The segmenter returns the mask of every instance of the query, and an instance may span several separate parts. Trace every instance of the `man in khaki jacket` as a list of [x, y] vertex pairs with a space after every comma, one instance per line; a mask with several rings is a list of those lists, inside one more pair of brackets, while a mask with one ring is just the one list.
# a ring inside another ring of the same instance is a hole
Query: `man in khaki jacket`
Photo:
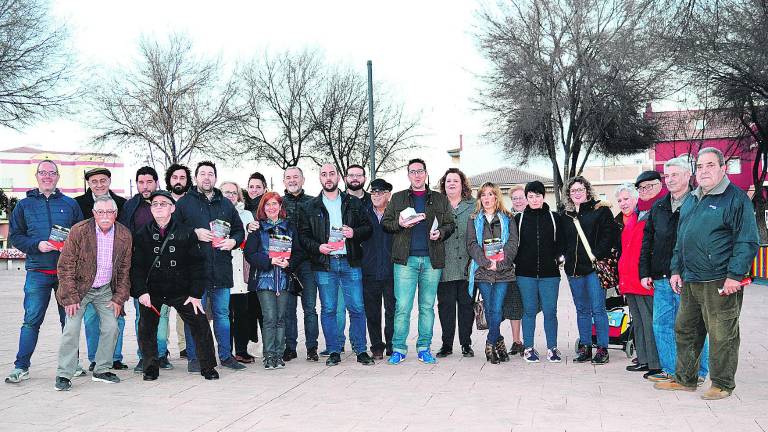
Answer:
[[110, 369], [118, 331], [117, 319], [130, 292], [130, 281], [129, 276], [131, 261], [132, 239], [130, 230], [115, 221], [117, 216], [117, 205], [110, 196], [99, 196], [95, 200], [91, 218], [74, 225], [65, 243], [58, 263], [59, 287], [56, 294], [57, 299], [66, 312], [66, 322], [62, 334], [55, 388], [58, 392], [71, 389], [71, 380], [77, 365], [80, 330], [85, 309], [88, 304], [93, 304], [100, 319], [100, 334], [92, 380], [97, 382], [116, 383], [120, 380]]

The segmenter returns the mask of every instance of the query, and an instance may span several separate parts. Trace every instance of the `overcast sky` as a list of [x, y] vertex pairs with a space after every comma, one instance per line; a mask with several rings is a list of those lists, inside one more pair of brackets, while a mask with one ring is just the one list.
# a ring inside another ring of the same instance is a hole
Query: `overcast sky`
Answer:
[[[164, 0], [105, 1], [85, 0], [67, 0], [52, 3], [53, 15], [67, 23], [71, 34], [70, 42], [81, 65], [112, 68], [127, 67], [137, 60], [138, 39], [143, 35], [163, 40], [171, 33], [180, 32], [189, 35], [199, 53], [219, 55], [229, 65], [246, 60], [266, 49], [273, 52], [317, 48], [323, 51], [328, 61], [351, 65], [364, 72], [367, 60], [373, 60], [374, 79], [382, 83], [413, 112], [421, 112], [424, 137], [419, 140], [426, 147], [419, 155], [428, 160], [430, 174], [435, 180], [451, 164], [445, 150], [457, 147], [460, 133], [464, 135], [463, 170], [470, 175], [511, 164], [496, 147], [482, 142], [483, 118], [471, 101], [479, 85], [476, 75], [484, 70], [484, 63], [478, 52], [472, 35], [475, 23], [476, 1], [447, 2], [434, 0], [373, 2], [357, 1], [225, 1], [211, 2]], [[90, 150], [86, 145], [93, 134], [74, 119], [63, 118], [42, 123], [18, 132], [0, 129], [0, 149], [23, 145], [38, 145], [45, 149]], [[248, 172], [258, 170], [273, 178], [277, 189], [282, 190], [280, 172], [250, 160], [236, 169], [222, 168], [218, 179], [246, 180]], [[384, 176], [398, 186], [405, 186], [405, 172]], [[545, 164], [533, 164], [526, 169], [551, 176]], [[132, 172], [136, 166], [133, 160], [124, 160]], [[307, 174], [310, 182], [317, 183], [315, 174]], [[317, 191], [320, 187], [307, 184], [310, 191]]]

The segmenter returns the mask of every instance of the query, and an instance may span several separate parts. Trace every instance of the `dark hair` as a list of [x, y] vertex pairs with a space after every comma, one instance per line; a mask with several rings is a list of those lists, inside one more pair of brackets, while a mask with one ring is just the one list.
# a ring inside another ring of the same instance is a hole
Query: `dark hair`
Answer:
[[214, 175], [217, 176], [217, 172], [216, 165], [211, 161], [202, 161], [197, 164], [195, 171], [195, 177], [197, 176], [200, 168], [204, 166], [208, 166], [212, 168], [214, 171]]
[[440, 188], [440, 192], [444, 194], [446, 193], [445, 188], [445, 184], [448, 174], [457, 174], [460, 178], [461, 183], [462, 187], [461, 197], [464, 199], [468, 198], [472, 198], [472, 191], [468, 181], [464, 173], [460, 169], [456, 168], [449, 168], [441, 178], [439, 181]]
[[173, 163], [166, 171], [165, 174], [165, 181], [166, 189], [170, 191], [172, 188], [171, 181], [171, 177], [175, 171], [181, 170], [185, 171], [187, 178], [187, 182], [186, 186], [189, 187], [192, 181], [191, 177], [192, 177], [190, 169], [185, 165]]
[[526, 196], [529, 192], [532, 192], [540, 195], [545, 196], [545, 187], [542, 182], [541, 182], [537, 180], [533, 180], [535, 181], [528, 182], [525, 187], [525, 192]]
[[144, 175], [151, 175], [153, 179], [154, 179], [156, 183], [158, 179], [158, 175], [156, 171], [153, 167], [148, 166], [144, 166], [144, 167], [139, 168], [136, 173], [136, 177], [135, 179], [138, 183], [138, 180], [139, 176]]
[[418, 163], [422, 164], [424, 170], [425, 169], [426, 171], [426, 164], [423, 159], [419, 158], [414, 158], [410, 160], [409, 160], [406, 166], [407, 167], [409, 167], [411, 164]]
[[586, 191], [586, 201], [594, 200], [594, 192], [591, 184], [585, 177], [581, 176], [576, 176], [569, 179], [566, 183], [563, 188], [563, 193], [566, 199], [565, 204], [565, 209], [571, 211], [575, 210], [575, 205], [570, 195], [570, 189], [574, 183], [579, 183], [583, 185]]
[[261, 181], [265, 189], [267, 188], [267, 184], [265, 176], [263, 175], [259, 172], [255, 172], [250, 175], [250, 176], [247, 183], [250, 183], [250, 180], [256, 179]]
[[347, 169], [347, 173], [348, 173], [350, 169], [355, 168], [361, 169], [363, 172], [364, 177], [366, 174], [365, 168], [362, 166], [358, 164], [351, 164], [353, 165], [349, 165]]
[[264, 207], [269, 200], [274, 199], [279, 203], [281, 207], [278, 217], [284, 219], [288, 216], [285, 208], [283, 205], [283, 199], [280, 194], [276, 192], [270, 191], [261, 196], [258, 207], [256, 211], [256, 220], [266, 220], [267, 218]]

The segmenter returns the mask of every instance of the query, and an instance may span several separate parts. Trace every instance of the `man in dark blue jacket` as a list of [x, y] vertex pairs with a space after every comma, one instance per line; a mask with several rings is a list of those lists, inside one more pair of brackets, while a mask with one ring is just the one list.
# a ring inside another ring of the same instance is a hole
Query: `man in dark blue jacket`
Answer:
[[695, 391], [701, 351], [709, 334], [709, 363], [712, 385], [701, 397], [706, 400], [715, 400], [729, 397], [735, 387], [735, 373], [737, 368], [740, 342], [739, 319], [743, 298], [741, 281], [750, 271], [751, 265], [758, 250], [758, 235], [756, 219], [751, 201], [743, 191], [729, 181], [726, 175], [727, 165], [721, 152], [708, 146], [699, 152], [696, 164], [696, 179], [699, 186], [687, 196], [680, 209], [677, 238], [670, 266], [670, 285], [675, 292], [681, 293], [680, 307], [675, 324], [677, 357], [674, 381], [654, 384], [657, 389]]
[[[217, 176], [216, 166], [213, 162], [204, 161], [197, 164], [195, 171], [196, 184], [176, 205], [176, 213], [179, 222], [193, 228], [197, 236], [204, 255], [207, 281], [202, 303], [210, 302], [215, 335], [221, 365], [234, 370], [246, 368], [236, 361], [232, 354], [229, 312], [229, 290], [234, 286], [231, 250], [243, 243], [245, 232], [239, 215], [233, 204], [215, 187]], [[189, 373], [200, 373], [200, 366], [195, 351], [195, 342], [192, 338], [188, 326], [185, 325], [188, 358], [189, 362], [188, 369]], [[220, 238], [222, 231], [214, 232], [225, 226], [229, 227], [229, 234]]]
[[[362, 243], [363, 255], [362, 267], [363, 271], [363, 297], [372, 354], [375, 359], [383, 359], [385, 349], [388, 356], [392, 354], [392, 342], [395, 304], [393, 278], [393, 268], [391, 261], [392, 235], [384, 231], [381, 221], [388, 203], [393, 186], [382, 179], [374, 179], [370, 185], [371, 206], [367, 207], [366, 211], [372, 227], [372, 235], [369, 239]], [[381, 318], [382, 297], [385, 311], [384, 337], [386, 344], [382, 340], [382, 327]]]
[[[58, 167], [53, 161], [45, 160], [38, 164], [35, 176], [38, 183], [38, 188], [28, 191], [27, 196], [17, 204], [11, 216], [10, 225], [10, 242], [18, 249], [26, 254], [25, 267], [27, 271], [24, 289], [24, 320], [20, 331], [19, 346], [13, 370], [5, 379], [5, 383], [18, 383], [29, 378], [29, 369], [32, 355], [35, 349], [39, 333], [52, 293], [58, 288], [57, 267], [60, 250], [49, 242], [51, 231], [55, 225], [68, 229], [84, 218], [80, 208], [74, 200], [62, 194], [56, 187], [59, 177]], [[63, 329], [65, 319], [64, 309], [59, 305], [59, 318]]]

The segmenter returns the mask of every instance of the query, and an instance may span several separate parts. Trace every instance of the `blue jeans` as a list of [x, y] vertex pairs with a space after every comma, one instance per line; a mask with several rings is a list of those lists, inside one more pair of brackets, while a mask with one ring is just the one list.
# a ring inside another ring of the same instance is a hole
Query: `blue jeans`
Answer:
[[344, 331], [339, 329], [337, 318], [339, 290], [342, 291], [345, 303], [350, 315], [350, 339], [354, 353], [361, 353], [367, 351], [366, 326], [366, 319], [364, 310], [362, 280], [362, 273], [360, 268], [350, 266], [346, 258], [331, 258], [329, 265], [331, 271], [316, 271], [315, 275], [321, 302], [321, 321], [323, 332], [329, 352], [339, 353], [342, 347], [339, 343], [339, 333]]
[[[305, 345], [307, 349], [318, 347], [318, 338], [319, 334], [318, 315], [316, 310], [317, 298], [318, 294], [315, 278], [309, 261], [305, 261], [298, 267], [297, 274], [302, 284], [303, 288], [301, 299], [305, 337], [306, 341]], [[294, 296], [288, 296], [287, 311], [285, 315], [285, 341], [286, 347], [296, 351], [298, 336], [298, 324], [297, 313], [298, 299]]]
[[435, 316], [434, 309], [439, 281], [442, 273], [442, 269], [433, 269], [429, 256], [409, 256], [406, 265], [394, 264], [394, 293], [396, 301], [393, 338], [392, 343], [393, 351], [403, 354], [407, 353], [407, 340], [409, 332], [410, 317], [417, 288], [418, 286], [418, 336], [416, 346], [418, 351], [428, 350], [431, 344]]
[[[663, 371], [674, 376], [676, 369], [676, 349], [675, 322], [680, 303], [680, 295], [674, 292], [671, 287], [668, 279], [654, 279], [654, 288], [653, 329], [660, 363]], [[708, 373], [708, 357], [709, 345], [707, 340], [704, 344], [700, 358], [699, 376], [706, 377]]]
[[[85, 331], [88, 360], [95, 363], [96, 354], [99, 343], [100, 335], [100, 320], [93, 303], [89, 303], [85, 308], [83, 320]], [[122, 352], [123, 336], [125, 324], [125, 317], [121, 315], [117, 318], [118, 330], [115, 349], [113, 355], [113, 361], [122, 361], [123, 357]]]
[[[202, 298], [202, 303], [205, 305], [210, 298], [214, 333], [218, 348], [218, 355], [221, 362], [225, 361], [232, 357], [231, 337], [230, 332], [229, 307], [230, 288], [215, 288], [206, 290]], [[192, 336], [189, 327], [185, 323], [185, 334], [187, 346], [187, 353], [189, 361], [197, 360], [196, 351], [196, 342]]]
[[339, 338], [339, 345], [343, 349], [345, 345], [346, 341], [345, 333], [346, 325], [346, 304], [345, 304], [343, 292], [340, 289], [337, 304], [337, 308], [336, 315], [338, 332]]
[[[34, 271], [27, 271], [25, 280], [23, 305], [24, 309], [24, 317], [20, 332], [18, 352], [14, 364], [16, 368], [27, 370], [30, 366], [31, 358], [36, 346], [39, 334], [39, 330], [43, 322], [51, 297], [52, 292], [58, 288], [58, 278], [54, 275], [49, 275]], [[64, 308], [58, 306], [60, 324], [63, 330], [65, 320]]]
[[500, 325], [502, 321], [502, 309], [509, 282], [497, 282], [493, 283], [477, 281], [476, 284], [482, 296], [486, 320], [488, 325], [488, 333], [486, 343], [491, 344], [495, 344], [501, 338], [500, 331]]
[[609, 341], [609, 337], [608, 333], [609, 329], [608, 318], [605, 306], [605, 292], [600, 285], [597, 273], [593, 272], [585, 276], [575, 277], [568, 276], [568, 278], [577, 314], [577, 324], [580, 343], [588, 346], [592, 346], [592, 326], [594, 322], [597, 338], [597, 346], [603, 348], [607, 348]]
[[536, 317], [540, 309], [544, 313], [544, 327], [548, 350], [557, 347], [557, 333], [558, 329], [557, 306], [560, 278], [556, 277], [537, 278], [518, 276], [517, 281], [523, 305], [523, 312], [522, 327], [524, 344], [526, 348], [532, 348], [534, 344], [534, 338], [536, 323]]

